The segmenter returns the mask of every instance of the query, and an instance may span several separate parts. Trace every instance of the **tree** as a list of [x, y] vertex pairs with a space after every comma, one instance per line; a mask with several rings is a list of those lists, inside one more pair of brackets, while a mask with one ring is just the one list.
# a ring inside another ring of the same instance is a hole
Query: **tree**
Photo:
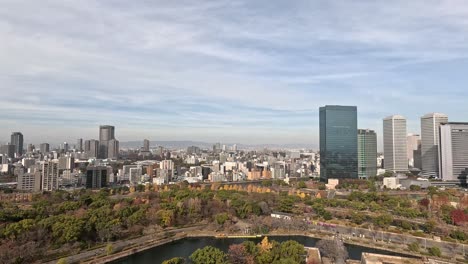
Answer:
[[468, 214], [464, 214], [466, 213], [461, 209], [454, 209], [450, 214], [452, 220], [455, 225], [463, 225], [467, 220], [468, 222]]
[[326, 190], [326, 188], [325, 184], [321, 183], [320, 183], [318, 187], [319, 190]]
[[373, 219], [374, 224], [382, 228], [386, 228], [393, 222], [393, 218], [391, 215], [387, 214], [381, 214]]
[[228, 256], [229, 262], [231, 264], [244, 264], [248, 262], [249, 257], [252, 258], [252, 256], [248, 254], [243, 244], [233, 244], [235, 245], [230, 245], [228, 252]]
[[267, 236], [266, 235], [259, 245], [260, 252], [267, 252], [271, 250], [273, 246], [269, 241]]
[[302, 189], [307, 187], [306, 183], [303, 181], [299, 181], [298, 184], [298, 188], [301, 188]]
[[201, 249], [198, 249], [189, 257], [191, 261], [195, 264], [223, 264], [227, 263], [226, 260], [226, 254], [220, 250], [211, 246], [207, 246]]
[[229, 219], [229, 215], [228, 217], [227, 213], [220, 213], [215, 216], [215, 221], [216, 219], [217, 224], [221, 225], [225, 225], [223, 224]]
[[361, 224], [365, 221], [366, 221], [366, 215], [362, 214], [363, 213], [353, 212], [350, 217], [351, 221], [356, 224], [360, 225]]
[[178, 257], [173, 258], [168, 260], [163, 261], [162, 264], [183, 264], [185, 263], [185, 259]]
[[58, 260], [57, 263], [58, 264], [67, 264], [68, 262], [66, 258], [62, 258]]
[[339, 264], [343, 264], [345, 263], [347, 258], [348, 258], [348, 253], [346, 248], [343, 242], [337, 238], [333, 240], [328, 240], [324, 239], [319, 241], [316, 245], [317, 249], [318, 247], [323, 256], [325, 256], [331, 259], [335, 263]]
[[450, 237], [457, 240], [463, 241], [468, 240], [468, 235], [462, 231], [460, 230], [454, 230], [450, 233]]
[[420, 248], [418, 243], [416, 242], [414, 242], [408, 245], [408, 249], [413, 252], [419, 252]]
[[428, 253], [432, 256], [441, 257], [442, 255], [440, 248], [436, 247], [432, 247], [428, 248]]
[[282, 243], [281, 242], [280, 249], [280, 259], [290, 259], [294, 261], [296, 263], [301, 263], [305, 260], [303, 260], [303, 255], [305, 254], [305, 250], [303, 245], [297, 242], [292, 240], [289, 240]]
[[421, 189], [421, 187], [417, 185], [411, 185], [410, 188], [411, 191], [420, 191]]
[[108, 256], [112, 254], [114, 249], [113, 250], [113, 245], [109, 243], [108, 245], [107, 243], [106, 249], [106, 253]]
[[419, 205], [425, 208], [426, 209], [428, 209], [430, 202], [430, 200], [426, 198], [424, 198], [419, 201]]
[[430, 234], [431, 233], [433, 232], [437, 224], [434, 220], [428, 220], [424, 225], [423, 227], [425, 232]]

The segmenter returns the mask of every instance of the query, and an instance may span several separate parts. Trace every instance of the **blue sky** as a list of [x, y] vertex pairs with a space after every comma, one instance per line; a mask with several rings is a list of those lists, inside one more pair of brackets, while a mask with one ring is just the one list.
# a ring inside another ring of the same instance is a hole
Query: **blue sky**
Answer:
[[408, 118], [408, 132], [419, 132], [419, 117], [428, 112], [448, 113], [450, 121], [468, 121], [468, 2], [463, 0], [419, 1], [309, 1], [249, 1], [148, 1], [44, 0], [38, 1], [2, 0], [0, 6], [0, 142], [8, 141], [11, 131], [22, 131], [28, 143], [73, 141], [78, 137], [97, 138], [99, 124], [116, 125], [116, 135], [121, 141], [149, 138], [155, 140], [192, 140], [249, 143], [302, 143], [316, 146], [318, 142], [318, 107], [327, 104], [357, 105], [359, 128], [374, 128], [381, 135], [382, 117], [400, 113]]

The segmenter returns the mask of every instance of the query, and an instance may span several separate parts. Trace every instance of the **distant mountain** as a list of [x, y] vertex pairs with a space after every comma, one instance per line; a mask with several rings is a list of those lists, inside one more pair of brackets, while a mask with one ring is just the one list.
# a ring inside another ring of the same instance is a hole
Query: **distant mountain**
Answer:
[[[246, 149], [250, 150], [267, 148], [270, 149], [312, 149], [316, 150], [318, 146], [311, 144], [301, 144], [297, 143], [289, 144], [252, 144], [230, 143], [220, 143], [226, 145], [229, 149], [232, 145], [236, 144], [238, 149]], [[161, 146], [172, 149], [177, 149], [186, 148], [192, 146], [196, 146], [205, 149], [211, 149], [215, 143], [202, 142], [198, 141], [150, 141], [150, 148]], [[126, 142], [120, 142], [120, 148], [132, 148], [134, 149], [142, 147], [144, 141], [128, 141]]]

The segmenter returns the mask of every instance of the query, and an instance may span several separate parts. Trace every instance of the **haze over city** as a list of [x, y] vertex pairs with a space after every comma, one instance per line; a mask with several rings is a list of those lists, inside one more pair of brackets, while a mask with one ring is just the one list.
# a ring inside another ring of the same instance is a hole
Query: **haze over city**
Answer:
[[109, 123], [118, 127], [118, 136], [121, 141], [149, 138], [153, 140], [190, 140], [255, 144], [270, 143], [301, 143], [318, 147], [318, 107], [326, 104], [356, 105], [358, 109], [358, 127], [376, 130], [381, 142], [382, 118], [391, 114], [400, 114], [408, 117], [408, 132], [419, 132], [419, 117], [428, 112], [444, 112], [454, 121], [463, 119], [468, 107], [465, 102], [468, 60], [468, 7], [464, 1], [399, 1], [385, 2], [345, 1], [155, 1], [151, 2], [117, 1], [8, 1], [2, 1], [0, 12], [0, 103], [0, 142], [7, 142], [12, 131], [22, 131], [28, 142], [62, 141], [96, 137], [96, 126]]

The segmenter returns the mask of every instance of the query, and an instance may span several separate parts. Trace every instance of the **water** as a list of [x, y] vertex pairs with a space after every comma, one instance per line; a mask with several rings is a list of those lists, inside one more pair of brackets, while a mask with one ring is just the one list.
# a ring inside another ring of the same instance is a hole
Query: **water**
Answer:
[[[201, 238], [187, 238], [150, 249], [113, 262], [115, 264], [154, 264], [161, 263], [165, 260], [177, 257], [183, 257], [187, 259], [196, 250], [208, 246], [213, 246], [227, 252], [230, 245], [242, 243], [243, 241], [250, 240], [258, 243], [264, 238], [246, 239], [241, 238], [225, 239], [218, 239], [211, 237], [205, 237]], [[349, 258], [355, 260], [360, 260], [362, 252], [376, 253], [401, 256], [406, 256], [398, 253], [352, 245], [346, 245], [349, 254]], [[307, 247], [314, 247], [319, 240], [314, 238], [303, 236], [293, 236], [289, 237], [283, 236], [277, 237], [273, 236], [269, 236], [270, 241], [273, 240], [280, 242], [290, 240], [294, 240], [302, 244]]]

